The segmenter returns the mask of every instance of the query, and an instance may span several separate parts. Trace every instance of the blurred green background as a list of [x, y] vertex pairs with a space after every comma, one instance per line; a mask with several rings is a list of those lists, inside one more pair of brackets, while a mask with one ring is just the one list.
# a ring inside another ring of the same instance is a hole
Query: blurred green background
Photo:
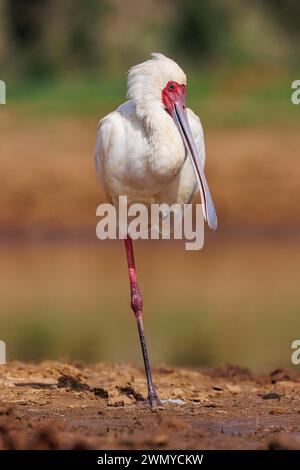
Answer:
[[299, 37], [300, 3], [295, 0], [212, 0], [149, 0], [142, 3], [136, 0], [0, 0], [0, 78], [7, 84], [7, 105], [0, 105], [1, 210], [0, 215], [0, 338], [7, 342], [8, 358], [24, 360], [69, 357], [90, 361], [140, 361], [139, 345], [133, 316], [130, 310], [127, 274], [122, 242], [100, 242], [95, 238], [96, 206], [105, 198], [97, 185], [93, 157], [97, 120], [125, 100], [127, 71], [129, 67], [148, 58], [151, 52], [159, 51], [177, 60], [188, 74], [188, 104], [201, 117], [206, 133], [207, 155], [207, 174], [218, 211], [220, 226], [217, 233], [207, 233], [205, 247], [199, 252], [185, 252], [182, 242], [136, 242], [136, 254], [140, 283], [144, 295], [146, 332], [153, 362], [194, 366], [212, 366], [228, 362], [250, 367], [257, 371], [278, 367], [291, 367], [291, 342], [300, 337], [299, 300], [300, 253], [299, 248], [300, 107], [291, 103], [291, 83], [300, 77]]

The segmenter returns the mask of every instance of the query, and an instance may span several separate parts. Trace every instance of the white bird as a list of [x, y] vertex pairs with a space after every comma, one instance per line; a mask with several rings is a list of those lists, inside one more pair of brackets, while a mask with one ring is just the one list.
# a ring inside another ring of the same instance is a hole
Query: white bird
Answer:
[[[205, 149], [203, 129], [199, 118], [185, 105], [186, 89], [186, 75], [176, 62], [158, 53], [153, 53], [150, 60], [130, 68], [128, 75], [128, 101], [99, 121], [95, 153], [97, 170], [108, 196], [113, 204], [117, 205], [119, 196], [127, 196], [129, 205], [135, 203], [142, 203], [148, 205], [166, 203], [170, 205], [177, 203], [183, 204], [191, 202], [198, 188], [200, 192], [204, 216], [211, 229], [217, 229], [217, 216], [204, 173]], [[131, 293], [131, 305], [137, 321], [148, 386], [148, 398], [152, 408], [161, 404], [153, 382], [144, 335], [142, 316], [143, 303], [138, 285], [131, 238], [128, 234], [125, 243], [129, 273]]]

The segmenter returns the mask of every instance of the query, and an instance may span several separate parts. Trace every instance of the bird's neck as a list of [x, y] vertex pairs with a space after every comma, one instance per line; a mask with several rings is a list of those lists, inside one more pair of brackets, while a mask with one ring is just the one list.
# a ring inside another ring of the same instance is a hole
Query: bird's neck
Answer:
[[182, 139], [176, 126], [172, 118], [167, 111], [160, 106], [152, 106], [143, 117], [143, 121], [149, 145], [149, 164], [150, 168], [157, 176], [169, 179], [176, 175], [182, 166], [186, 156], [186, 151]]

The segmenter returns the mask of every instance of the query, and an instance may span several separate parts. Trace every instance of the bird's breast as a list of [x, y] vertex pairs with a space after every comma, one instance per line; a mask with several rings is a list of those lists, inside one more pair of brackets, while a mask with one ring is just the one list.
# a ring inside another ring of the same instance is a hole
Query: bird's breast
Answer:
[[186, 151], [181, 137], [172, 119], [168, 117], [169, 118], [162, 122], [160, 126], [155, 129], [149, 137], [149, 154], [148, 159], [150, 171], [159, 179], [166, 181], [171, 180], [178, 174], [184, 163], [186, 156]]
[[194, 186], [194, 181], [192, 171], [188, 172], [188, 178], [186, 178], [186, 172], [185, 168], [190, 166], [182, 139], [171, 117], [164, 113], [156, 119], [152, 127], [147, 129], [136, 116], [133, 109], [128, 104], [109, 116], [101, 126], [100, 133], [100, 163], [102, 176], [107, 191], [114, 201], [119, 195], [127, 195], [129, 200], [138, 202], [175, 201], [179, 196], [181, 186]]

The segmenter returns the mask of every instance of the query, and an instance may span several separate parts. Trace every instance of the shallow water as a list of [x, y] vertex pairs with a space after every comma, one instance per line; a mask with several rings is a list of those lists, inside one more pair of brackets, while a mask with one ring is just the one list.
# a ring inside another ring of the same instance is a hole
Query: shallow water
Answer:
[[[299, 276], [300, 256], [297, 241], [280, 239], [256, 239], [232, 240], [228, 238], [221, 244], [208, 239], [204, 249], [198, 252], [185, 252], [180, 242], [136, 242], [136, 258], [141, 289], [144, 297], [144, 313], [146, 333], [153, 362], [192, 365], [214, 365], [226, 362], [237, 363], [259, 371], [281, 366], [290, 366], [291, 344], [300, 334], [299, 305]], [[13, 243], [0, 246], [1, 265], [0, 276], [1, 339], [6, 340], [8, 358], [32, 359], [65, 357], [69, 356], [84, 360], [129, 361], [140, 362], [140, 353], [135, 324], [130, 307], [126, 262], [122, 242], [99, 242], [74, 240]]]

